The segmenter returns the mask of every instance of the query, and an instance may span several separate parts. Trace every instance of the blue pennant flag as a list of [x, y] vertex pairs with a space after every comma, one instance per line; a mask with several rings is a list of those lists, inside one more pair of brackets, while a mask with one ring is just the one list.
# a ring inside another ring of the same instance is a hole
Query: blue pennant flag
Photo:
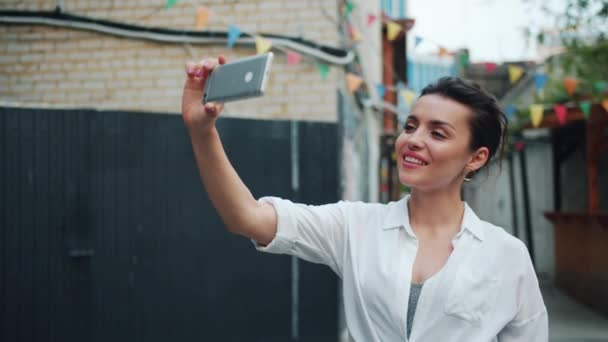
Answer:
[[232, 48], [237, 40], [241, 34], [241, 30], [235, 25], [230, 25], [229, 28], [228, 32], [228, 36], [227, 47]]
[[534, 81], [535, 79], [535, 86], [537, 90], [541, 90], [544, 89], [545, 86], [547, 81], [547, 77], [546, 75], [541, 73], [536, 73], [535, 76]]
[[512, 119], [513, 116], [516, 110], [516, 107], [511, 104], [506, 107], [506, 111], [505, 112], [508, 119]]
[[419, 36], [415, 36], [415, 47], [416, 47], [422, 42], [423, 38]]
[[383, 99], [385, 94], [386, 90], [385, 86], [382, 84], [377, 84], [377, 91], [379, 99]]

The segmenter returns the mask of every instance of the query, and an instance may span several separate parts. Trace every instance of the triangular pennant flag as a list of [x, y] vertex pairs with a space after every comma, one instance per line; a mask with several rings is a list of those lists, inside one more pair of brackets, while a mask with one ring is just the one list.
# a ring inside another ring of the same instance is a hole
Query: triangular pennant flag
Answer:
[[417, 47], [423, 40], [423, 38], [419, 36], [415, 36], [415, 45], [413, 46]]
[[361, 36], [357, 30], [351, 22], [349, 25], [349, 29], [350, 37], [353, 41], [361, 41]]
[[521, 77], [523, 73], [524, 69], [522, 67], [514, 65], [509, 65], [508, 67], [509, 77], [511, 84], [513, 84], [517, 82]]
[[497, 69], [497, 65], [496, 63], [488, 62], [483, 64], [487, 72], [492, 72], [496, 70]]
[[367, 25], [370, 26], [377, 20], [377, 16], [374, 14], [368, 14], [367, 17]]
[[604, 99], [601, 103], [602, 106], [607, 113], [608, 113], [608, 99]]
[[202, 6], [198, 6], [197, 8], [197, 12], [195, 24], [196, 29], [201, 29], [205, 27], [207, 23], [209, 16], [210, 12], [209, 11], [206, 7]]
[[401, 91], [401, 95], [407, 105], [407, 106], [411, 106], [411, 105], [414, 100], [416, 96], [416, 94], [412, 91], [406, 89]]
[[580, 107], [583, 113], [585, 119], [589, 119], [590, 114], [591, 104], [589, 101], [581, 101], [580, 103]]
[[545, 87], [547, 79], [547, 77], [545, 74], [541, 73], [536, 73], [534, 78], [535, 82], [535, 88], [538, 90], [543, 90]]
[[363, 83], [363, 79], [359, 76], [351, 73], [347, 73], [346, 77], [348, 89], [350, 93], [352, 93], [356, 91], [361, 85]]
[[567, 77], [563, 79], [563, 83], [569, 95], [573, 95], [574, 92], [578, 84], [578, 80], [572, 78]]
[[325, 80], [329, 72], [329, 66], [325, 64], [319, 63], [317, 63], [317, 67], [322, 80]]
[[507, 106], [505, 112], [508, 119], [510, 120], [513, 116], [515, 114], [516, 108], [514, 105], [511, 104]]
[[378, 97], [379, 99], [383, 99], [386, 92], [386, 87], [382, 84], [377, 84], [376, 89], [377, 89]]
[[463, 67], [467, 66], [469, 63], [469, 55], [466, 53], [464, 53], [460, 55], [460, 65]]
[[355, 7], [355, 4], [351, 1], [347, 0], [345, 3], [344, 8], [344, 15], [348, 18], [354, 9]]
[[387, 37], [389, 41], [391, 41], [395, 40], [398, 36], [402, 29], [402, 26], [392, 21], [389, 21], [386, 23], [387, 27]]
[[567, 120], [567, 107], [564, 105], [559, 104], [555, 104], [553, 107], [554, 111], [559, 123], [563, 126], [566, 122]]
[[241, 30], [235, 25], [230, 25], [228, 30], [228, 34], [227, 47], [232, 48], [237, 40], [241, 34]]
[[605, 91], [608, 86], [608, 82], [604, 81], [597, 81], [594, 85], [595, 88], [597, 92], [602, 93]]
[[543, 105], [537, 104], [532, 104], [534, 105], [530, 105], [530, 115], [533, 127], [538, 127], [540, 124], [543, 118], [543, 111], [544, 113]]
[[293, 51], [289, 50], [288, 49], [286, 53], [287, 57], [287, 64], [290, 65], [295, 65], [299, 64], [302, 58], [303, 57], [299, 54]]
[[515, 143], [515, 147], [517, 151], [522, 151], [524, 149], [525, 145], [526, 144], [522, 141], [518, 141]]
[[166, 0], [165, 8], [168, 9], [174, 6], [177, 2], [177, 0]]
[[443, 47], [439, 47], [438, 54], [441, 57], [446, 56], [448, 54], [448, 50], [447, 49]]
[[272, 42], [269, 40], [260, 36], [256, 36], [255, 41], [256, 39], [256, 49], [258, 54], [262, 54], [265, 53], [270, 50], [272, 46]]

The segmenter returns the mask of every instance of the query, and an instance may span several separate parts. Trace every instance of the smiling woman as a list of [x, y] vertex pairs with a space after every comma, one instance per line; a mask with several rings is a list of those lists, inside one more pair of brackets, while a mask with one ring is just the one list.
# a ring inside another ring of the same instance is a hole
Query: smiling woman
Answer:
[[188, 78], [184, 89], [182, 113], [189, 132], [201, 178], [214, 205], [230, 231], [252, 239], [257, 249], [265, 252], [294, 255], [308, 261], [327, 265], [342, 278], [346, 324], [352, 337], [360, 341], [548, 341], [548, 319], [535, 272], [525, 245], [499, 227], [480, 220], [459, 195], [466, 176], [484, 167], [504, 145], [506, 120], [495, 99], [475, 84], [456, 78], [444, 78], [425, 88], [415, 104], [395, 147], [399, 160], [399, 180], [411, 188], [411, 193], [399, 201], [386, 204], [349, 202], [310, 206], [274, 197], [255, 199], [232, 167], [223, 149], [215, 123], [223, 107], [219, 104], [201, 104], [200, 100], [206, 79], [218, 63], [226, 63], [222, 57], [217, 62], [209, 60], [187, 66]]

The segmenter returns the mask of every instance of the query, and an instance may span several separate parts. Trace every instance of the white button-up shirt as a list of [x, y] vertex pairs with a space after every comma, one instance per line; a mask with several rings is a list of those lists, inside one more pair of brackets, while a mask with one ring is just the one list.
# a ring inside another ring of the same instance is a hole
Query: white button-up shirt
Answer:
[[[319, 206], [308, 206], [273, 197], [259, 199], [274, 205], [278, 218], [276, 237], [267, 247], [255, 245], [260, 251], [293, 255], [308, 261], [325, 264], [332, 268], [342, 280], [346, 324], [354, 341], [406, 341], [408, 301], [413, 265], [418, 250], [418, 241], [410, 225], [406, 195], [401, 201], [386, 204], [343, 202]], [[466, 203], [460, 232], [453, 239], [453, 251], [441, 271], [426, 281], [419, 298], [409, 341], [484, 341], [521, 341], [542, 342], [548, 340], [548, 318], [535, 273], [526, 246], [501, 228], [480, 220]]]

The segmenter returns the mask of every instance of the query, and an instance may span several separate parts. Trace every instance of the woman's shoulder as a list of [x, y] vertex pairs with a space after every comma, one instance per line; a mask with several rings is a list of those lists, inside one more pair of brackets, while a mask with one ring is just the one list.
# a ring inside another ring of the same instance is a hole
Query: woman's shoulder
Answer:
[[485, 237], [490, 247], [503, 255], [510, 256], [527, 256], [528, 252], [527, 248], [523, 241], [518, 238], [507, 231], [502, 227], [486, 221], [481, 220]]

